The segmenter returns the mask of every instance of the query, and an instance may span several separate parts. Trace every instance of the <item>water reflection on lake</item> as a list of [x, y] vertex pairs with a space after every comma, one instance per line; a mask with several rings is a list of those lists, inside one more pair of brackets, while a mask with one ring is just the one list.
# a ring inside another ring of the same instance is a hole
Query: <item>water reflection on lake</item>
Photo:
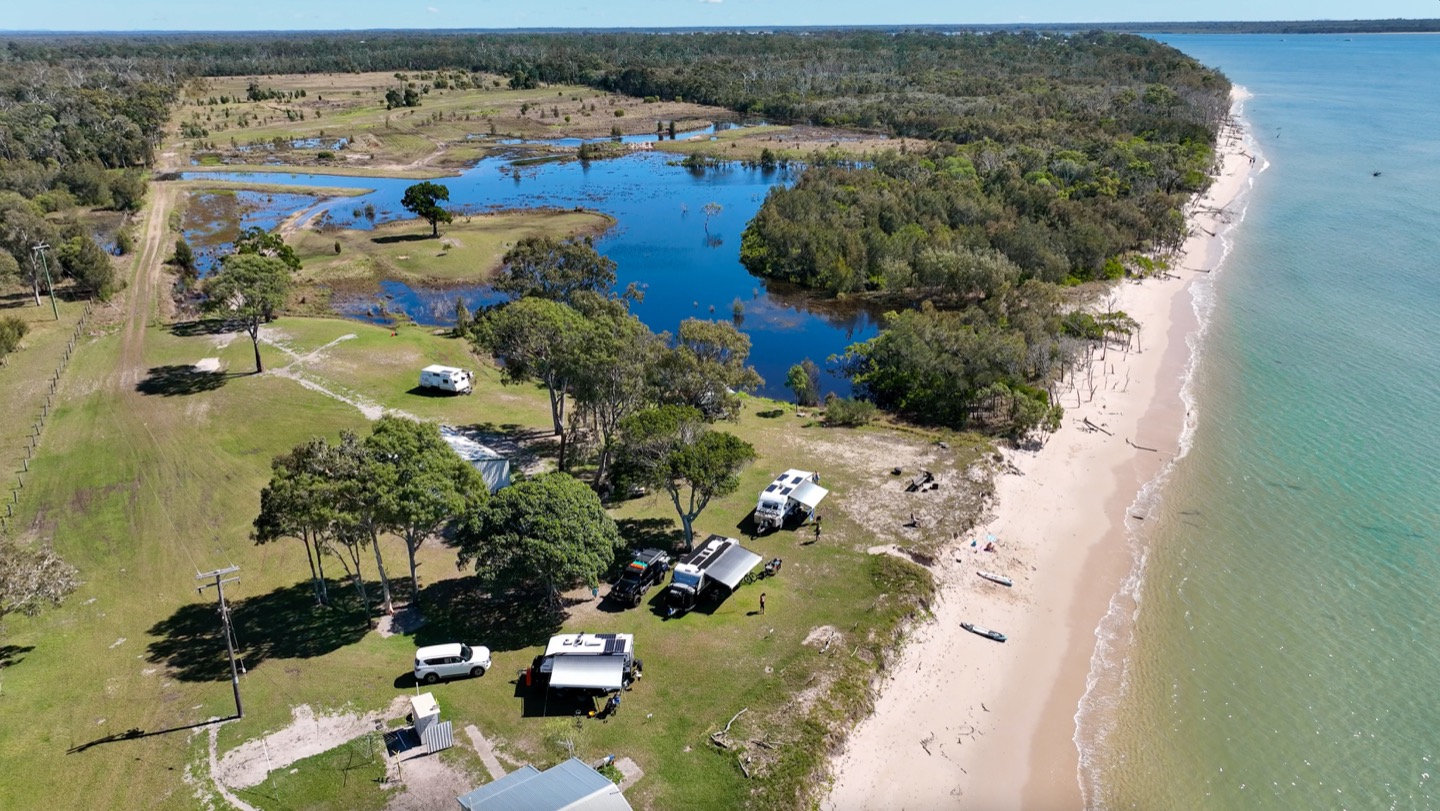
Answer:
[[[618, 224], [597, 241], [598, 250], [616, 260], [619, 287], [635, 282], [645, 291], [645, 299], [632, 309], [654, 331], [674, 331], [686, 317], [735, 320], [752, 341], [751, 361], [766, 380], [765, 394], [783, 398], [786, 369], [807, 357], [824, 366], [827, 358], [878, 332], [873, 313], [823, 300], [753, 277], [739, 262], [740, 235], [772, 186], [789, 182], [793, 176], [785, 169], [765, 170], [732, 164], [718, 170], [692, 171], [673, 165], [677, 156], [642, 151], [622, 158], [586, 163], [571, 161], [519, 167], [504, 158], [485, 159], [459, 177], [437, 180], [449, 188], [451, 205], [459, 212], [535, 207], [589, 208], [615, 216]], [[205, 172], [186, 177], [374, 189], [368, 196], [331, 199], [316, 206], [341, 227], [368, 229], [372, 224], [352, 213], [369, 202], [377, 210], [379, 221], [406, 217], [399, 200], [413, 180], [274, 173], [259, 175]], [[495, 300], [492, 290], [483, 286], [422, 290], [387, 280], [378, 299], [335, 301], [336, 309], [352, 317], [378, 321], [381, 312], [402, 313], [425, 325], [453, 324], [457, 295], [472, 307]], [[828, 376], [824, 389], [848, 393], [848, 381]], [[707, 219], [703, 206], [718, 202], [721, 212]], [[735, 301], [743, 304], [743, 315], [734, 317]], [[245, 215], [244, 225], [263, 224]]]

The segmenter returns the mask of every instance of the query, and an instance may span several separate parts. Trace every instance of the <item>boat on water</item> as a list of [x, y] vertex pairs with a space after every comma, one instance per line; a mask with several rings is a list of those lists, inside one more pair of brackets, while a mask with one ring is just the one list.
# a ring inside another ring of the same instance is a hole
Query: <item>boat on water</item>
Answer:
[[961, 627], [966, 630], [977, 635], [985, 637], [998, 642], [1006, 642], [1007, 638], [1003, 633], [967, 622], [961, 622]]
[[1013, 581], [1010, 577], [986, 571], [981, 570], [976, 572], [978, 576], [982, 578], [1006, 587], [1013, 587]]

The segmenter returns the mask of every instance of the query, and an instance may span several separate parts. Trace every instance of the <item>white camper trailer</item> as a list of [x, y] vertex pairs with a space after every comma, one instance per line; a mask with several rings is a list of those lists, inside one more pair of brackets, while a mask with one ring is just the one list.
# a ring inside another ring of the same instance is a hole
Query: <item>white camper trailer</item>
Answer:
[[430, 365], [421, 370], [419, 387], [465, 394], [473, 393], [473, 374], [469, 371], [458, 368], [438, 365]]
[[761, 492], [754, 512], [757, 529], [762, 532], [781, 528], [788, 519], [796, 515], [811, 516], [822, 499], [829, 493], [818, 485], [819, 475], [814, 472], [791, 469], [778, 475], [775, 480]]

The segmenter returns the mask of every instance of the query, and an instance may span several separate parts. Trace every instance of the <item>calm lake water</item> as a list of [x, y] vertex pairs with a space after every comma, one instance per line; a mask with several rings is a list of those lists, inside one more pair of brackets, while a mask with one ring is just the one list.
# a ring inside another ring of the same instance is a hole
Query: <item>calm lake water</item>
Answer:
[[[751, 361], [767, 382], [761, 393], [788, 398], [783, 385], [787, 368], [808, 357], [825, 367], [827, 357], [875, 335], [879, 326], [873, 313], [824, 301], [750, 275], [739, 262], [740, 235], [773, 186], [793, 180], [790, 171], [753, 169], [734, 164], [717, 170], [693, 171], [674, 165], [676, 155], [640, 152], [624, 157], [585, 164], [574, 161], [515, 167], [507, 158], [487, 158], [461, 176], [437, 181], [448, 187], [453, 208], [474, 211], [527, 207], [581, 207], [605, 212], [616, 218], [619, 224], [596, 242], [598, 249], [616, 261], [619, 288], [636, 281], [645, 291], [645, 300], [632, 309], [654, 331], [674, 331], [685, 317], [731, 320], [736, 299], [745, 307], [739, 326], [752, 340]], [[352, 211], [370, 202], [381, 221], [410, 217], [399, 204], [404, 190], [414, 180], [275, 173], [254, 174], [204, 172], [186, 177], [371, 189], [373, 193], [319, 204], [337, 225], [369, 229], [369, 221], [354, 218]], [[391, 312], [402, 311], [424, 325], [453, 323], [454, 301], [459, 294], [472, 306], [494, 300], [487, 287], [422, 291], [393, 281], [382, 284], [385, 307]], [[375, 298], [338, 303], [343, 313], [362, 319], [377, 306]], [[833, 375], [826, 377], [825, 389], [849, 393], [848, 381]], [[702, 208], [711, 201], [720, 204], [722, 212], [707, 220]], [[264, 224], [249, 213], [243, 224]]]
[[1179, 37], [1164, 38], [1254, 93], [1244, 112], [1267, 170], [1258, 177], [1244, 220], [1228, 233], [1232, 251], [1221, 272], [1198, 292], [1197, 310], [1208, 324], [1188, 391], [1196, 418], [1183, 456], [1155, 498], [1136, 505], [1149, 516], [1136, 546], [1141, 572], [1102, 627], [1093, 688], [1077, 715], [1087, 803], [1093, 808], [1180, 809], [1440, 809], [1440, 508], [1440, 196], [1439, 36]]

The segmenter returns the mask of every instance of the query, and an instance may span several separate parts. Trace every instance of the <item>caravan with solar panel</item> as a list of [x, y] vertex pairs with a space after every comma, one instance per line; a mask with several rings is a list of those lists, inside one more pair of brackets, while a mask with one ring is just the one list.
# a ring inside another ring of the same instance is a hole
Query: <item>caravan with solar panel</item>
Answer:
[[618, 633], [587, 634], [582, 632], [552, 636], [544, 653], [536, 657], [530, 668], [521, 673], [526, 686], [536, 683], [552, 690], [577, 692], [587, 694], [603, 694], [620, 690], [638, 677], [642, 666], [635, 656], [634, 635]]
[[702, 599], [709, 599], [716, 602], [723, 601], [761, 561], [761, 556], [741, 546], [738, 540], [712, 534], [702, 545], [680, 559], [674, 568], [671, 581], [664, 594], [667, 616], [672, 617], [695, 609]]
[[819, 473], [790, 469], [778, 475], [774, 481], [761, 492], [754, 513], [754, 518], [758, 533], [781, 529], [790, 520], [798, 518], [802, 521], [813, 517], [816, 507], [829, 492], [819, 485]]

